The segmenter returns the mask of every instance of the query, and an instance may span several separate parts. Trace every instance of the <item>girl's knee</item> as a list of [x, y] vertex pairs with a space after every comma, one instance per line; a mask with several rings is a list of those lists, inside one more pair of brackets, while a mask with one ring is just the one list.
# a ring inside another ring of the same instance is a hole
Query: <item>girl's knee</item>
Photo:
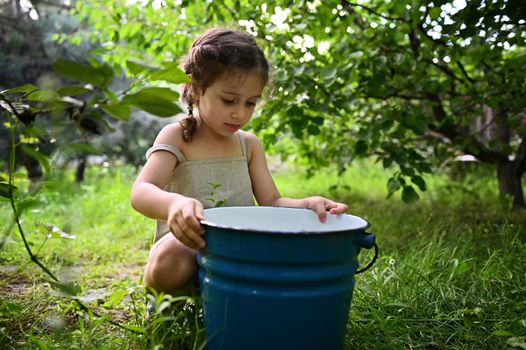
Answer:
[[174, 242], [166, 243], [158, 247], [149, 260], [145, 272], [144, 281], [147, 287], [153, 288], [160, 292], [171, 292], [175, 290], [185, 288], [194, 279], [198, 269], [194, 251], [189, 250], [181, 250]]

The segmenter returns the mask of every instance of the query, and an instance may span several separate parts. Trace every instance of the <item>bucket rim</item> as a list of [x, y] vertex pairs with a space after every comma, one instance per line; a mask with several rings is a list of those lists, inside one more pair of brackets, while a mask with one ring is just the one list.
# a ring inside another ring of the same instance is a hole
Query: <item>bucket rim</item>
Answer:
[[[357, 218], [365, 222], [365, 224], [361, 227], [350, 229], [337, 229], [325, 231], [303, 231], [281, 230], [268, 230], [252, 228], [244, 228], [239, 226], [214, 223], [205, 219], [200, 221], [202, 226], [225, 230], [232, 230], [255, 233], [261, 233], [277, 235], [291, 234], [292, 235], [319, 235], [336, 234], [356, 232], [364, 232], [370, 227], [370, 223], [361, 217], [350, 214], [343, 213], [337, 215], [342, 215]], [[299, 210], [306, 210], [310, 211], [312, 209], [292, 207], [268, 206], [233, 206], [231, 207], [217, 207], [204, 209], [205, 212], [209, 211], [240, 208], [281, 208]], [[327, 213], [327, 215], [333, 215], [328, 213]]]

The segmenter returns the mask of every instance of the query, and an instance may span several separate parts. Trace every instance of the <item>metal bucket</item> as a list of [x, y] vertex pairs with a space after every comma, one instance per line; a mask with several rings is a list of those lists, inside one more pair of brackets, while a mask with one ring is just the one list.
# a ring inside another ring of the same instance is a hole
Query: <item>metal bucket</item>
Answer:
[[[374, 234], [364, 232], [370, 226], [364, 219], [350, 215], [327, 215], [327, 223], [321, 223], [314, 212], [306, 209], [267, 207], [225, 207], [205, 209], [205, 220], [201, 221], [205, 229], [206, 247], [198, 252], [199, 279], [207, 341], [207, 350], [267, 349], [342, 349], [354, 284], [354, 276], [358, 267], [357, 256], [361, 248], [375, 248], [377, 253]], [[372, 265], [374, 259], [364, 270]]]

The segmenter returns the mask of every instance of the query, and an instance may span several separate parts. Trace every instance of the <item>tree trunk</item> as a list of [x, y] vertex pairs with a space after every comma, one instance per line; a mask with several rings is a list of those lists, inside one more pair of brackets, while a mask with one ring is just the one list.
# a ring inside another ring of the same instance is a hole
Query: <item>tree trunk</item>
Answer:
[[509, 161], [502, 161], [497, 163], [497, 175], [501, 200], [506, 200], [511, 197], [513, 209], [526, 208], [521, 180], [522, 176], [521, 172], [517, 170], [516, 163]]
[[75, 182], [77, 183], [81, 183], [84, 179], [85, 170], [87, 163], [87, 159], [88, 158], [84, 157], [80, 159], [78, 165], [77, 163], [76, 171]]
[[42, 169], [39, 162], [33, 158], [29, 157], [30, 156], [23, 155], [23, 162], [25, 167], [26, 167], [28, 178], [29, 178], [31, 182], [36, 182], [40, 180], [42, 178], [43, 174]]

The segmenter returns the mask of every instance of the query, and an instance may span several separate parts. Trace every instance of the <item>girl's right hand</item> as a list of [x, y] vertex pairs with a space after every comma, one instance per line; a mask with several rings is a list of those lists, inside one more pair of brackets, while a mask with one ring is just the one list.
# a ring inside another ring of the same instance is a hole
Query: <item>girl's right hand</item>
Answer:
[[202, 236], [205, 233], [199, 221], [204, 219], [203, 205], [197, 199], [181, 196], [170, 205], [168, 212], [167, 224], [174, 236], [182, 243], [190, 248], [195, 249], [203, 248], [205, 246], [205, 242]]

